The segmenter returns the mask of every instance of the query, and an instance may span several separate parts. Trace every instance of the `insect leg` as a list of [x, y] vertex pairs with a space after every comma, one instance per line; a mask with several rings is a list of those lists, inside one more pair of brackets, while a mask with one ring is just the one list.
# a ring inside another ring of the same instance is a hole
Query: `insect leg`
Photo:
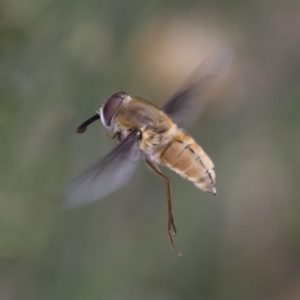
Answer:
[[[161, 172], [161, 171], [156, 164], [151, 161], [147, 159], [146, 158], [146, 162], [157, 175], [165, 182], [167, 189], [167, 196], [168, 214], [167, 233], [172, 249], [180, 256], [183, 255], [175, 248], [172, 236], [173, 235], [177, 233], [172, 213], [172, 205], [171, 188], [169, 180], [167, 176]], [[173, 228], [173, 232], [171, 236], [171, 227]]]
[[119, 131], [117, 131], [111, 136], [105, 131], [106, 136], [111, 139], [113, 139], [117, 138], [117, 141], [120, 141], [121, 139], [121, 132]]

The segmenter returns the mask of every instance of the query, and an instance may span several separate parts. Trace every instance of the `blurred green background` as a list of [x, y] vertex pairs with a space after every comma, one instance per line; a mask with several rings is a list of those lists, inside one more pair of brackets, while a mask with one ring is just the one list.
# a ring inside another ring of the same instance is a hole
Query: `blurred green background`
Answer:
[[[300, 299], [300, 131], [300, 1], [178, 1], [26, 0], [1, 0], [0, 5], [0, 295], [0, 300], [31, 299], [106, 299], [110, 300], [127, 299], [202, 299], [206, 300], [221, 299], [276, 299], [293, 300]], [[178, 232], [174, 242], [184, 257], [178, 257], [170, 248], [165, 231], [167, 215], [164, 184], [142, 163], [130, 184], [95, 204], [72, 211], [62, 211], [63, 191], [68, 182], [111, 149], [115, 143], [106, 137], [100, 122], [93, 124], [84, 135], [75, 134], [76, 127], [92, 115], [105, 98], [116, 91], [123, 90], [162, 105], [186, 78], [199, 62], [213, 51], [230, 46], [235, 52], [235, 58], [229, 71], [220, 85], [213, 89], [204, 113], [190, 132], [216, 163], [218, 197], [205, 194], [173, 172], [164, 169], [172, 182], [174, 214]]]

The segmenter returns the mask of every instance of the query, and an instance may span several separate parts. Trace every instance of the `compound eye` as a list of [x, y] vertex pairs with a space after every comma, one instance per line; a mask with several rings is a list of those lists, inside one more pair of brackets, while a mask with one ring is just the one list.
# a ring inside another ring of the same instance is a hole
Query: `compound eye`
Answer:
[[106, 127], [110, 127], [113, 119], [118, 109], [121, 105], [125, 97], [125, 93], [120, 92], [114, 94], [109, 98], [107, 99], [103, 105], [102, 109], [102, 113], [101, 118], [103, 123]]

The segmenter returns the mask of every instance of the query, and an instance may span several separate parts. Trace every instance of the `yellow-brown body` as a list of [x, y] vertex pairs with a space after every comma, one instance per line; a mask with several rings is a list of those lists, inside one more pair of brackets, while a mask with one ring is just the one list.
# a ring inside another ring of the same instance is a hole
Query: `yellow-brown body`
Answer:
[[84, 122], [75, 130], [79, 133], [83, 133], [91, 123], [99, 119], [106, 128], [115, 132], [110, 138], [117, 138], [118, 144], [98, 162], [77, 178], [68, 188], [65, 205], [69, 208], [96, 201], [115, 191], [128, 182], [136, 170], [138, 160], [143, 157], [148, 166], [159, 176], [166, 186], [168, 215], [167, 224], [167, 234], [172, 248], [180, 256], [174, 245], [172, 235], [177, 232], [172, 212], [172, 200], [170, 179], [160, 170], [158, 164], [163, 164], [194, 183], [197, 187], [214, 195], [216, 194], [215, 183], [215, 175], [213, 162], [191, 136], [179, 127], [186, 128], [194, 123], [202, 111], [207, 89], [229, 65], [232, 58], [232, 52], [222, 51], [219, 55], [205, 61], [199, 66], [183, 86], [160, 108], [149, 102], [140, 98], [132, 97], [126, 92], [117, 92], [113, 94], [103, 102], [96, 114]]
[[196, 143], [194, 139], [177, 126], [168, 116], [157, 107], [148, 101], [138, 98], [131, 98], [129, 95], [117, 112], [114, 119], [115, 125], [115, 131], [125, 132], [133, 129], [137, 129], [141, 131], [142, 135], [139, 146], [141, 150], [145, 153], [147, 159], [156, 163], [162, 163], [179, 174], [183, 177], [191, 181], [199, 188], [216, 195], [215, 182], [215, 175], [213, 162], [211, 160], [201, 147]]

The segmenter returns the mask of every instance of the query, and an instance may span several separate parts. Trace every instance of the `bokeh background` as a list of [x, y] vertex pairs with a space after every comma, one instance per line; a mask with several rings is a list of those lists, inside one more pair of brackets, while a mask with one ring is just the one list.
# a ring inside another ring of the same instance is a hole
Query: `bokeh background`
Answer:
[[[167, 299], [242, 300], [276, 299], [293, 300], [300, 299], [300, 80], [300, 1], [182, 1], [28, 0], [1, 0], [0, 5], [0, 300], [31, 299], [109, 299]], [[124, 90], [162, 105], [206, 56], [222, 47], [231, 47], [235, 53], [234, 61], [220, 84], [213, 87], [204, 112], [190, 132], [211, 156], [216, 166], [218, 196], [213, 197], [200, 191], [171, 171], [164, 169], [173, 186], [174, 214], [178, 232], [174, 242], [184, 257], [179, 257], [170, 249], [166, 235], [166, 211], [165, 186], [143, 163], [129, 184], [117, 192], [92, 205], [71, 211], [62, 210], [63, 191], [68, 182], [111, 149], [115, 143], [106, 137], [100, 122], [93, 124], [83, 136], [75, 133], [76, 127], [94, 113], [103, 100], [115, 91]]]

